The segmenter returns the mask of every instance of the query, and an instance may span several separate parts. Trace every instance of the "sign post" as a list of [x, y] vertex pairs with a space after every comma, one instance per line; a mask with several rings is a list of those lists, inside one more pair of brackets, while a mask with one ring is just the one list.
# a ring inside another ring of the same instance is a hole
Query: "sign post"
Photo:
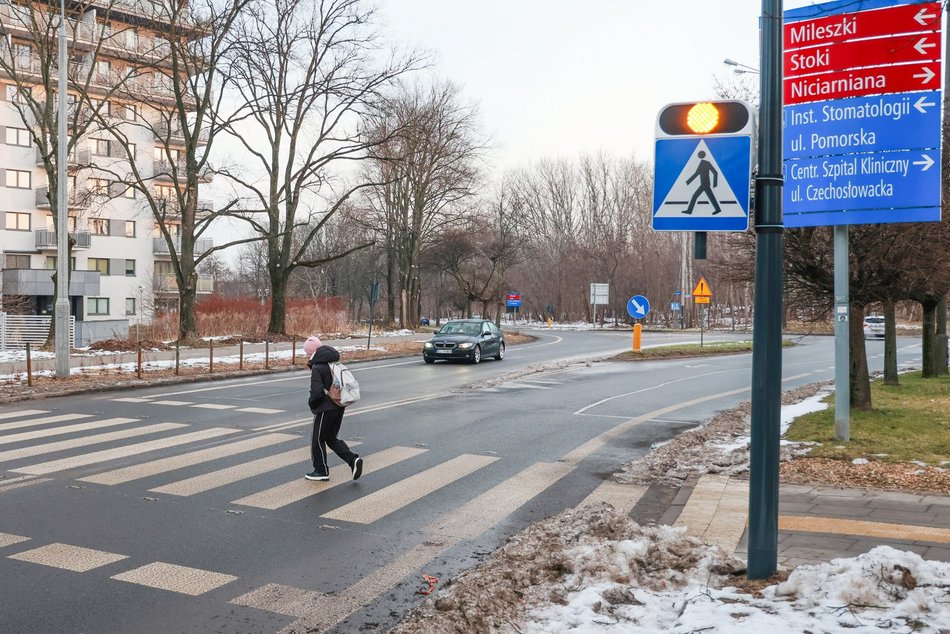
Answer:
[[506, 295], [506, 308], [513, 309], [515, 323], [517, 320], [519, 309], [522, 303], [522, 297], [520, 293], [510, 293]]
[[[695, 304], [700, 304], [707, 305], [710, 303], [712, 294], [710, 287], [702, 275], [699, 281], [691, 293]], [[700, 343], [701, 349], [704, 344], [704, 329], [706, 317], [708, 316], [708, 308], [704, 307], [699, 317], [701, 334]]]
[[593, 324], [596, 324], [596, 307], [599, 305], [609, 305], [609, 284], [603, 283], [590, 283], [590, 303], [592, 307], [591, 315]]

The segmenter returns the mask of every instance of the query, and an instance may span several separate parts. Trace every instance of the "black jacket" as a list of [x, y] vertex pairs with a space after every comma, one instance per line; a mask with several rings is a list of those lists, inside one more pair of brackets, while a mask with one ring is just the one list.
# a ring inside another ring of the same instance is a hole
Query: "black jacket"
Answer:
[[322, 412], [340, 410], [344, 409], [334, 403], [326, 394], [325, 390], [329, 389], [332, 383], [332, 373], [328, 364], [339, 361], [340, 356], [337, 350], [331, 346], [321, 345], [314, 353], [308, 361], [311, 371], [310, 393], [308, 402], [311, 412], [315, 414]]

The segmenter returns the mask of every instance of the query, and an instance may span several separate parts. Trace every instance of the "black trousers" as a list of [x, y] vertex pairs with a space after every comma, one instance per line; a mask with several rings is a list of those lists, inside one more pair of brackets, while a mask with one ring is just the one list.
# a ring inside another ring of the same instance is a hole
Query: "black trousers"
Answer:
[[329, 475], [329, 467], [327, 461], [327, 446], [331, 449], [345, 462], [352, 468], [354, 462], [358, 455], [352, 452], [346, 443], [337, 437], [341, 427], [344, 409], [322, 412], [315, 415], [314, 419], [311, 446], [311, 453], [314, 470], [322, 475]]

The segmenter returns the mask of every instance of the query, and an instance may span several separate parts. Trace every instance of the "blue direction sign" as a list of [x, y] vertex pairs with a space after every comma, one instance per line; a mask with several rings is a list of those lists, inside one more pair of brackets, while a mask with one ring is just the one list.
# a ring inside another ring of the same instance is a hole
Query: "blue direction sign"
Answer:
[[671, 305], [671, 310], [680, 310], [681, 306], [682, 305], [678, 302], [672, 302]]
[[646, 297], [639, 295], [635, 295], [629, 299], [627, 306], [627, 310], [631, 317], [635, 319], [642, 319], [649, 313], [650, 305]]
[[784, 159], [794, 159], [861, 152], [901, 150], [911, 148], [920, 149], [940, 147], [941, 96], [939, 91], [917, 92], [833, 100], [785, 107], [783, 112], [784, 128]]
[[[822, 100], [820, 95], [784, 108], [784, 141], [785, 181], [783, 205], [784, 226], [792, 227], [901, 222], [941, 221], [941, 179], [940, 166], [942, 90], [887, 90], [883, 81], [868, 90], [861, 90], [862, 96]], [[933, 30], [940, 37], [939, 5], [918, 0], [872, 0], [856, 3], [851, 0], [837, 0], [785, 12], [786, 53], [796, 48], [806, 54], [827, 60], [840, 46], [851, 45], [872, 36], [889, 38]], [[883, 78], [895, 68], [905, 68], [868, 59], [864, 70]], [[860, 23], [875, 30], [858, 29]], [[868, 92], [885, 93], [868, 97]]]
[[785, 161], [784, 207], [787, 211], [784, 219], [786, 227], [870, 223], [925, 221], [931, 218], [932, 210], [940, 206], [940, 150], [921, 151], [916, 150], [865, 154], [850, 154]]
[[693, 137], [658, 139], [655, 144], [655, 170], [653, 224], [654, 230], [693, 231], [742, 231], [748, 228], [750, 188], [751, 152], [751, 136], [730, 136], [697, 138]]

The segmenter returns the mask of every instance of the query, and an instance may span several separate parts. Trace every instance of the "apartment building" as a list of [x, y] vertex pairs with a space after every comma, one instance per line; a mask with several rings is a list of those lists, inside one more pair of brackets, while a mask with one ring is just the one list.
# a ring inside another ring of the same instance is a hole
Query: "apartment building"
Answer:
[[[149, 1], [105, 0], [101, 2], [67, 3], [67, 36], [72, 68], [88, 77], [87, 101], [68, 94], [70, 132], [78, 139], [69, 157], [68, 230], [75, 243], [70, 261], [69, 304], [76, 323], [76, 346], [127, 333], [130, 324], [149, 321], [156, 310], [176, 310], [178, 293], [169, 248], [140, 189], [127, 185], [130, 162], [134, 162], [146, 186], [167, 205], [165, 225], [173, 238], [179, 233], [180, 219], [176, 219], [176, 189], [184, 166], [175, 164], [185, 137], [161, 114], [175, 104], [167, 76], [160, 70], [170, 48], [163, 36], [160, 5]], [[39, 33], [37, 25], [58, 19], [58, 3], [0, 1], [0, 19], [8, 68], [0, 71], [0, 293], [6, 313], [52, 316], [55, 299], [51, 276], [56, 267], [57, 247], [44, 159], [29, 133], [36, 119], [15, 106], [23, 98], [24, 79], [37, 78], [32, 90], [42, 88], [44, 57], [37, 50], [55, 47], [55, 28]], [[159, 69], [139, 72], [119, 91], [114, 89], [117, 78], [129, 77], [131, 69]], [[213, 291], [211, 276], [199, 276], [199, 294]], [[110, 127], [121, 131], [127, 143], [118, 143]], [[206, 239], [195, 246], [199, 252], [213, 246]]]

